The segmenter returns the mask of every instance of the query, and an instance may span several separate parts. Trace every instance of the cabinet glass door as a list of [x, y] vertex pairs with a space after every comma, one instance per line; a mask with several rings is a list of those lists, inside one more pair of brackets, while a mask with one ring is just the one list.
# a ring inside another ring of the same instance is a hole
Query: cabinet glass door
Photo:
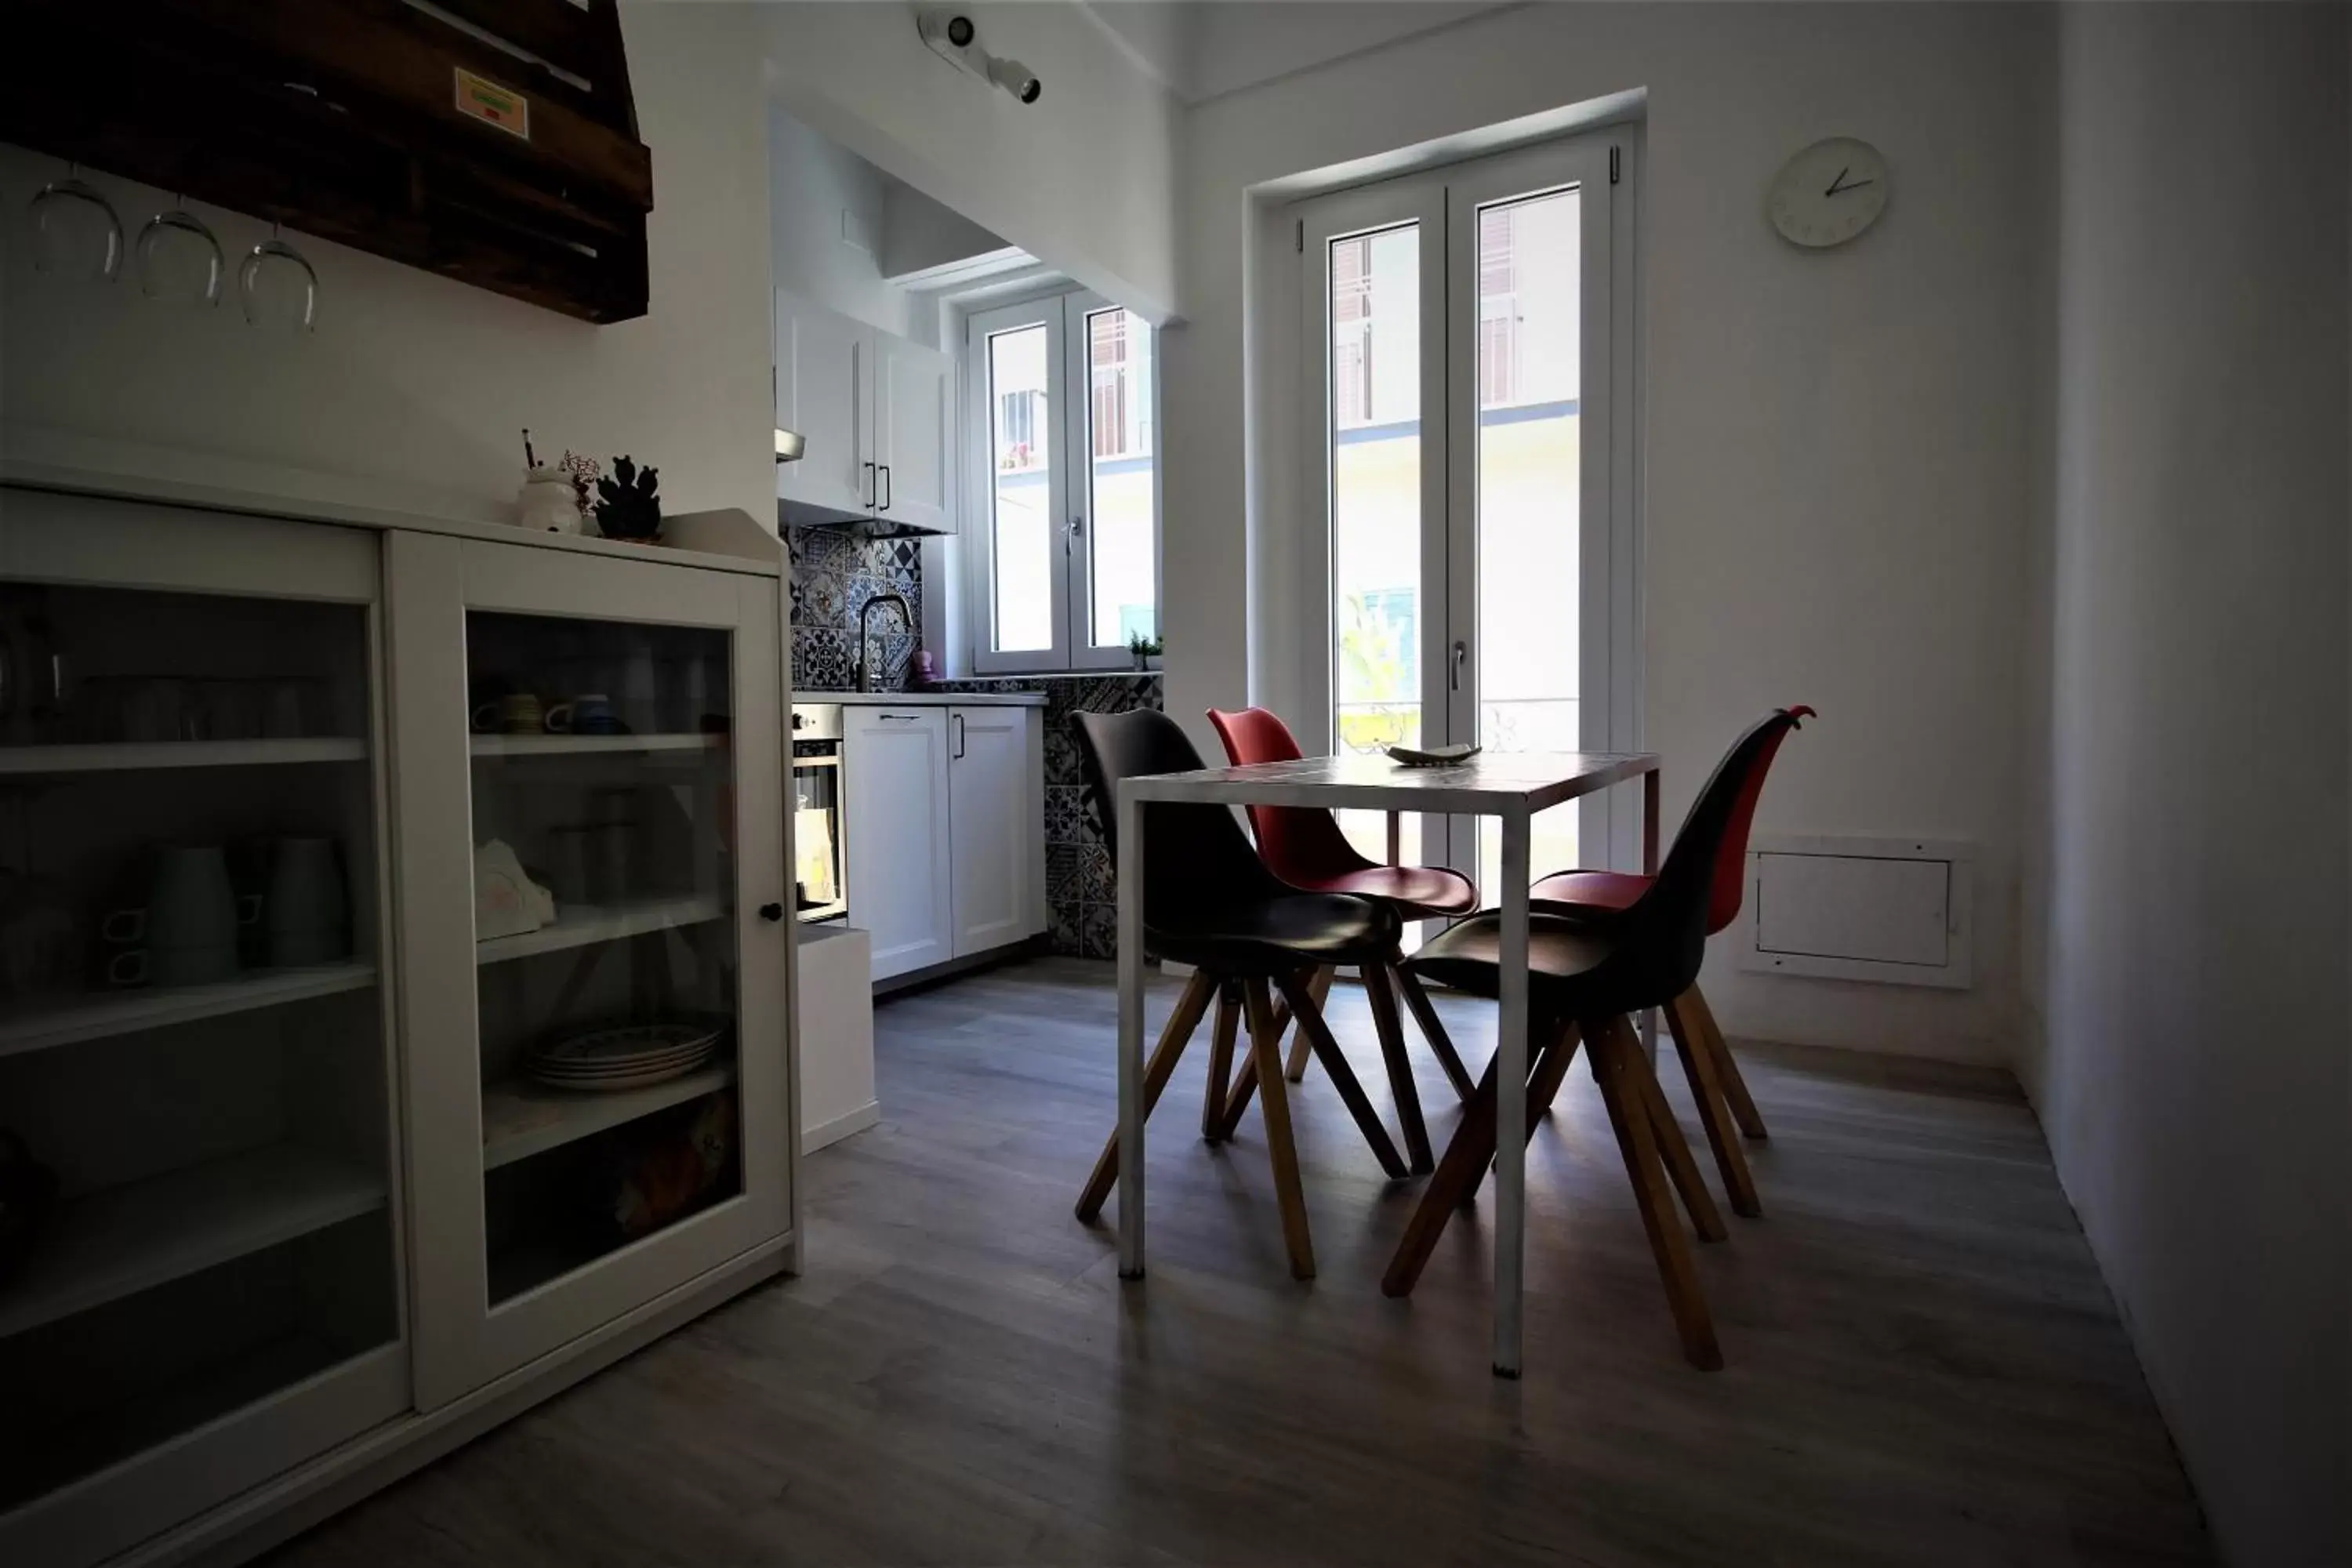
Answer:
[[[405, 1405], [382, 960], [386, 874], [377, 770], [373, 540], [362, 535], [179, 515], [153, 528], [111, 526], [117, 509], [50, 498], [15, 513], [0, 530], [0, 1556], [37, 1562], [104, 1554], [177, 1521], [173, 1499], [194, 1468], [223, 1497]], [[224, 1430], [157, 1454], [170, 1440], [262, 1405], [318, 1415], [308, 1451], [264, 1430]], [[117, 1490], [59, 1490], [121, 1465]], [[374, 1358], [365, 1391], [325, 1375]]]
[[740, 1194], [737, 908], [732, 838], [730, 640], [726, 631], [476, 612], [467, 619], [478, 1014], [488, 1290], [493, 1307]]
[[784, 984], [788, 934], [779, 597], [774, 578], [513, 545], [399, 535], [389, 553], [403, 874], [402, 922], [416, 1235], [417, 1401], [430, 1410], [783, 1236], [788, 1215]]

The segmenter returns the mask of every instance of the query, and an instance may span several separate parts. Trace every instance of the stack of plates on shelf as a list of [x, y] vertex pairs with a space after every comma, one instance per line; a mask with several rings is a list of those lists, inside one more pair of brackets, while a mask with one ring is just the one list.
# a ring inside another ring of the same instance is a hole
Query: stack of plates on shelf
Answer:
[[540, 1082], [566, 1089], [608, 1092], [645, 1088], [694, 1071], [707, 1063], [716, 1051], [722, 1031], [705, 1023], [672, 1023], [610, 1026], [564, 1038], [535, 1048], [527, 1061], [527, 1071]]

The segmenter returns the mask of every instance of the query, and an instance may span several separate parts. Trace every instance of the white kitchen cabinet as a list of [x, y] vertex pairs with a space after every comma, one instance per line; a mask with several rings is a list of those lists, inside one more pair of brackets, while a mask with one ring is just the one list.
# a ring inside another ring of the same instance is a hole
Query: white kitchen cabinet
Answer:
[[801, 434], [806, 446], [800, 460], [775, 465], [779, 500], [796, 502], [833, 514], [870, 514], [876, 497], [873, 420], [874, 330], [780, 290], [776, 296], [775, 390], [777, 426]]
[[[12, 825], [0, 865], [0, 1162], [52, 1172], [58, 1200], [0, 1279], [0, 1563], [236, 1557], [270, 1539], [274, 1520], [394, 1478], [790, 1263], [794, 1117], [783, 766], [782, 566], [774, 537], [740, 512], [679, 518], [668, 550], [371, 510], [363, 517], [286, 498], [205, 492], [192, 510], [171, 481], [104, 477], [104, 494], [0, 489], [0, 794]], [[531, 1047], [609, 1023], [689, 1025], [710, 1047], [677, 1075], [556, 1090], [530, 1081]], [[501, 839], [557, 897], [532, 930], [478, 931], [477, 846]], [[571, 732], [497, 721], [506, 700], [574, 703]], [[589, 723], [591, 692], [618, 713]]]
[[940, 707], [912, 704], [897, 707], [859, 704], [845, 708], [843, 755], [849, 921], [871, 934], [873, 978], [888, 978], [947, 961], [955, 955], [950, 862], [951, 843], [948, 712]]
[[949, 710], [950, 834], [955, 956], [963, 957], [1016, 942], [1044, 928], [1038, 911], [1042, 899], [1042, 729], [1035, 710], [1021, 707], [973, 706]]
[[952, 531], [955, 372], [950, 357], [845, 317], [782, 289], [775, 294], [776, 424], [804, 437], [803, 456], [776, 466], [778, 500], [802, 521], [865, 519], [934, 532]]
[[947, 355], [883, 333], [876, 333], [876, 452], [879, 489], [876, 518], [934, 532], [953, 531], [952, 485], [954, 362]]

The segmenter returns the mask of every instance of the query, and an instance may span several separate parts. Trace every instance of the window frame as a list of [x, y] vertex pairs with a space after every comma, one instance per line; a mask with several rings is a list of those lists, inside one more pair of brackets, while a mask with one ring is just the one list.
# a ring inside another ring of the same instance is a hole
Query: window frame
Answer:
[[[1092, 480], [1094, 385], [1089, 353], [1088, 317], [1124, 308], [1092, 291], [1065, 288], [1013, 303], [970, 311], [964, 318], [965, 447], [971, 479], [967, 494], [966, 623], [971, 627], [971, 668], [977, 676], [1131, 668], [1132, 658], [1125, 642], [1091, 643], [1093, 545], [1096, 521]], [[995, 409], [990, 385], [989, 341], [997, 335], [1039, 325], [1047, 332], [1049, 456], [1047, 460], [1049, 514], [1064, 546], [1059, 569], [1051, 574], [1053, 645], [1043, 647], [997, 647], [993, 432]], [[1160, 448], [1160, 358], [1156, 340], [1147, 350], [1148, 422], [1150, 431], [1152, 604], [1155, 630], [1161, 625], [1162, 454]], [[1134, 326], [1156, 333], [1150, 323], [1133, 316]], [[1138, 357], [1131, 339], [1128, 363]]]

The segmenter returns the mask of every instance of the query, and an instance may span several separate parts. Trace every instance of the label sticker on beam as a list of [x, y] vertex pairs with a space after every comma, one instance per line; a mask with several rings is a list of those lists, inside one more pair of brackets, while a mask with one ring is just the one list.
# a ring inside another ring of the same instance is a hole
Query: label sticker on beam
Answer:
[[506, 132], [526, 141], [530, 140], [529, 100], [525, 96], [460, 68], [454, 68], [456, 107], [459, 112]]

